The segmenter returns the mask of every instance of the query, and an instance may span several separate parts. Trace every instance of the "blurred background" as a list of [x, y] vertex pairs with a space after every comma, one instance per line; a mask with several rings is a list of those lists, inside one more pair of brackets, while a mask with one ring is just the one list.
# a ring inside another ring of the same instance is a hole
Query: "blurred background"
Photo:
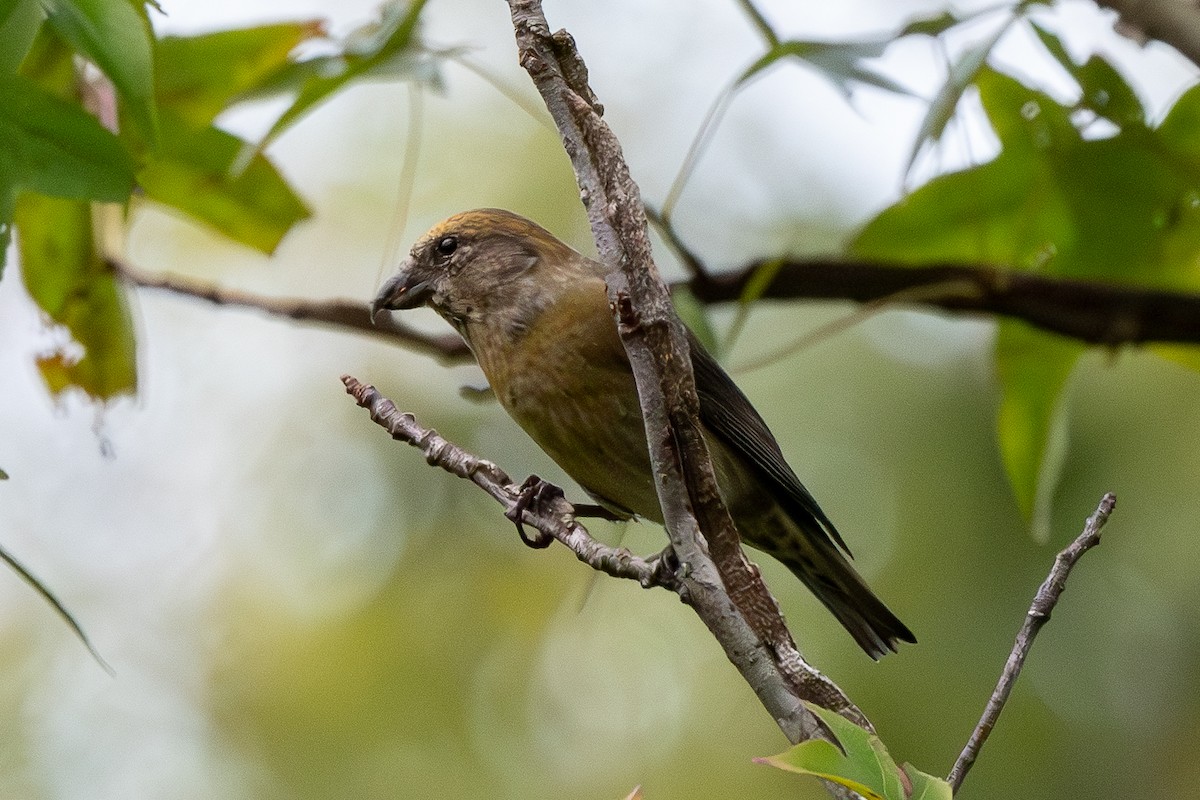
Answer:
[[[341, 390], [343, 372], [374, 384], [421, 421], [512, 473], [566, 480], [494, 404], [463, 400], [458, 389], [481, 376], [383, 343], [146, 290], [131, 293], [140, 336], [140, 394], [102, 409], [77, 400], [51, 401], [32, 361], [57, 342], [11, 270], [0, 286], [0, 467], [0, 542], [59, 594], [116, 673], [110, 677], [25, 583], [0, 571], [0, 798], [621, 798], [640, 783], [647, 798], [824, 797], [816, 783], [750, 762], [788, 744], [695, 617], [670, 594], [593, 576], [561, 547], [531, 552], [481, 491], [427, 466], [415, 451], [392, 442]], [[1038, 583], [1106, 490], [1120, 497], [1102, 547], [1083, 560], [961, 797], [1189, 797], [1200, 778], [1200, 591], [1194, 491], [1200, 474], [1198, 375], [1144, 352], [1090, 353], [1070, 383], [1068, 456], [1054, 505], [1049, 543], [1035, 543], [1015, 504], [996, 449], [992, 322], [888, 311], [755, 372], [739, 369], [781, 342], [853, 312], [851, 303], [759, 304], [725, 363], [774, 429], [790, 462], [846, 536], [864, 576], [921, 640], [877, 664], [869, 661], [814, 599], [777, 564], [761, 560], [803, 652], [863, 707], [898, 760], [945, 775], [976, 722]], [[270, 295], [369, 300], [412, 240], [438, 219], [465, 208], [499, 205], [530, 216], [587, 253], [592, 247], [570, 168], [545, 114], [531, 115], [472, 71], [448, 63], [443, 92], [413, 97], [406, 85], [368, 84], [344, 93], [286, 134], [269, 152], [315, 211], [268, 259], [150, 206], [135, 208], [126, 249], [131, 264]], [[716, 267], [736, 267], [760, 255], [835, 253], [857, 226], [902, 195], [902, 174], [925, 103], [863, 88], [850, 100], [798, 65], [777, 68], [739, 94], [679, 201], [675, 219], [686, 242]], [[661, 203], [713, 98], [761, 52], [758, 38], [733, 1], [548, 0], [550, 25], [572, 31], [646, 198]], [[1148, 108], [1165, 108], [1195, 77], [1185, 60], [1161, 44], [1140, 51], [1089, 3], [1062, 2], [1051, 13], [1069, 46], [1096, 49], [1127, 66]], [[431, 41], [469, 47], [468, 56], [536, 110], [540, 103], [517, 64], [506, 7], [497, 0], [433, 0], [423, 16]], [[343, 34], [376, 14], [372, 2], [164, 2], [161, 31], [195, 31], [314, 16]], [[941, 6], [918, 2], [764, 3], [781, 32], [813, 38], [879, 33]], [[942, 80], [936, 51], [910, 43], [889, 51], [884, 69], [927, 98]], [[981, 124], [918, 163], [917, 180], [996, 147]], [[656, 526], [593, 524], [596, 535], [650, 553], [664, 542]], [[261, 133], [273, 110], [255, 108], [220, 121], [241, 134]], [[420, 136], [410, 203], [398, 189], [412, 135]], [[1036, 74], [1016, 37], [997, 56]], [[445, 330], [431, 314], [413, 313], [428, 329]], [[659, 247], [669, 277], [683, 274]]]

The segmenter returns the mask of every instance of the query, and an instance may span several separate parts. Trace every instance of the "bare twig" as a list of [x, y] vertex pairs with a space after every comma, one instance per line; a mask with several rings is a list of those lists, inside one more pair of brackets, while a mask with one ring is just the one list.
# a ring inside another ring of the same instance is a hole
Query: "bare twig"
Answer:
[[426, 334], [394, 320], [390, 315], [379, 316], [372, 325], [368, 306], [365, 302], [344, 300], [311, 301], [297, 298], [275, 298], [236, 291], [205, 282], [179, 276], [146, 274], [114, 259], [109, 259], [109, 268], [133, 285], [201, 299], [217, 305], [243, 307], [301, 322], [333, 327], [400, 343], [413, 350], [431, 355], [445, 362], [469, 361], [470, 353], [464, 342], [457, 335], [436, 335]]
[[1071, 570], [1082, 555], [1100, 542], [1101, 530], [1116, 506], [1115, 494], [1107, 493], [1102, 499], [1096, 510], [1087, 520], [1081, 534], [1065, 549], [1057, 555], [1053, 568], [1038, 590], [1016, 639], [996, 687], [978, 724], [947, 778], [953, 790], [957, 791], [989, 736], [1006, 703], [1036, 636], [1047, 621], [1060, 598]]
[[615, 577], [635, 580], [644, 587], [661, 586], [678, 592], [675, 576], [661, 558], [643, 559], [622, 548], [612, 547], [595, 540], [582, 525], [575, 521], [576, 509], [560, 495], [533, 505], [521, 505], [522, 487], [512, 481], [508, 474], [492, 462], [474, 456], [436, 433], [419, 425], [411, 414], [401, 412], [372, 386], [361, 383], [352, 376], [344, 375], [341, 380], [360, 407], [370, 411], [372, 420], [389, 432], [393, 438], [416, 447], [429, 463], [459, 477], [472, 481], [504, 506], [507, 515], [519, 515], [519, 520], [556, 539], [569, 548], [579, 560], [597, 570]]

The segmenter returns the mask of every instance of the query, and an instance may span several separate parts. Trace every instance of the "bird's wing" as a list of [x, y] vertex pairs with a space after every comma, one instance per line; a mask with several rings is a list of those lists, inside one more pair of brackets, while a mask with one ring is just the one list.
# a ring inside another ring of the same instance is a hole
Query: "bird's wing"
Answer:
[[745, 460], [767, 484], [773, 496], [798, 525], [814, 534], [822, 532], [850, 556], [849, 549], [832, 523], [786, 461], [775, 438], [760, 415], [730, 377], [689, 329], [688, 337], [700, 408], [700, 417], [703, 424], [729, 448]]

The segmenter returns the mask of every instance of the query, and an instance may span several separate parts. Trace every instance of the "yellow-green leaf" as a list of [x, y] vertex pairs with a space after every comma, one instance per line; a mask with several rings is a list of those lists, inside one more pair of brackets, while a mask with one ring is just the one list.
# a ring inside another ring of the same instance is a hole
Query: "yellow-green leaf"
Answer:
[[904, 763], [903, 768], [908, 777], [912, 787], [912, 792], [907, 800], [953, 800], [953, 791], [948, 782], [941, 778], [927, 774], [917, 769], [910, 764]]
[[15, 215], [21, 272], [28, 292], [50, 319], [67, 327], [77, 346], [45, 355], [38, 361], [49, 390], [56, 394], [73, 387], [81, 389], [94, 399], [104, 401], [136, 389], [135, 340], [130, 316], [121, 288], [94, 247], [90, 203], [24, 192], [17, 201]]
[[1002, 394], [997, 421], [998, 440], [1003, 461], [1021, 511], [1031, 522], [1035, 538], [1042, 542], [1048, 539], [1051, 504], [1058, 485], [1067, 448], [1065, 390], [1069, 376], [1085, 348], [1078, 342], [1036, 330], [1020, 321], [1006, 320], [1000, 323], [996, 346], [996, 368]]
[[289, 56], [300, 43], [325, 35], [324, 23], [317, 19], [222, 31], [194, 36], [171, 36], [160, 39], [155, 50], [158, 103], [194, 126], [206, 125], [239, 96], [255, 91], [289, 65]]
[[309, 210], [267, 158], [260, 154], [254, 156], [243, 170], [234, 174], [232, 165], [246, 146], [244, 140], [210, 125], [194, 128], [165, 112], [161, 118], [162, 142], [158, 151], [147, 155], [147, 162], [136, 178], [149, 198], [178, 209], [206, 223], [230, 238], [266, 253], [272, 252], [293, 225], [309, 216]]
[[868, 800], [907, 800], [897, 766], [878, 737], [836, 713], [810, 703], [805, 703], [806, 707], [823, 721], [839, 742], [841, 749], [825, 740], [811, 740], [801, 743], [778, 755], [755, 760], [781, 769], [834, 782], [850, 789]]

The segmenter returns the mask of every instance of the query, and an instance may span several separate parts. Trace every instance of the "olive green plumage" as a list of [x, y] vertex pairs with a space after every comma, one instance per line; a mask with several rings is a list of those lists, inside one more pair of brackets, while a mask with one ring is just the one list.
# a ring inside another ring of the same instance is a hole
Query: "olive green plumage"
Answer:
[[[603, 266], [579, 254], [533, 222], [504, 210], [482, 209], [456, 215], [434, 227], [416, 243], [399, 271], [381, 290], [372, 308], [401, 309], [427, 304], [449, 321], [466, 340], [504, 408], [544, 451], [601, 504], [619, 514], [662, 522], [634, 379], [608, 305]], [[722, 494], [743, 540], [784, 563], [828, 608], [872, 658], [879, 658], [901, 641], [914, 642], [913, 634], [871, 591], [838, 548], [847, 551], [839, 533], [786, 462], [773, 435], [746, 397], [693, 336], [689, 336], [702, 422]]]

